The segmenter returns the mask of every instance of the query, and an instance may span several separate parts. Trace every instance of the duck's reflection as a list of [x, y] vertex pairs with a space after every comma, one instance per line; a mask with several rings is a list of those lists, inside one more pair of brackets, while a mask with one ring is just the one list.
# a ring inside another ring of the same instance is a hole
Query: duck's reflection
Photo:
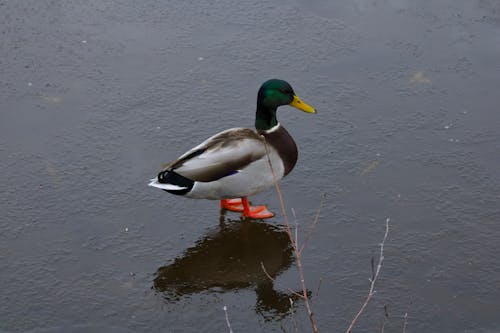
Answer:
[[291, 245], [288, 235], [284, 229], [261, 222], [251, 221], [225, 221], [221, 216], [221, 223], [217, 230], [211, 232], [197, 242], [195, 246], [188, 249], [171, 264], [159, 268], [154, 279], [154, 289], [164, 294], [166, 300], [174, 301], [185, 295], [210, 290], [219, 291], [228, 291], [245, 288], [254, 288], [257, 295], [256, 311], [266, 316], [275, 314], [282, 315], [288, 313], [290, 309], [290, 299], [297, 299], [292, 293], [286, 293], [275, 290], [272, 280], [263, 272], [262, 262], [267, 272], [273, 279], [285, 270], [290, 267], [294, 259]]

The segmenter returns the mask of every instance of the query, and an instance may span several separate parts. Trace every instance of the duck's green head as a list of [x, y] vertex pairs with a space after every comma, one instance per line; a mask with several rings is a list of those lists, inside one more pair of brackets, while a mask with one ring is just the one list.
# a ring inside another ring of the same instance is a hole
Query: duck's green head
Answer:
[[257, 109], [255, 125], [258, 130], [267, 130], [277, 125], [278, 123], [276, 117], [276, 111], [279, 106], [285, 105], [289, 105], [307, 113], [316, 113], [316, 109], [305, 103], [295, 94], [293, 89], [289, 83], [285, 81], [277, 79], [272, 79], [263, 83], [259, 90], [257, 100]]

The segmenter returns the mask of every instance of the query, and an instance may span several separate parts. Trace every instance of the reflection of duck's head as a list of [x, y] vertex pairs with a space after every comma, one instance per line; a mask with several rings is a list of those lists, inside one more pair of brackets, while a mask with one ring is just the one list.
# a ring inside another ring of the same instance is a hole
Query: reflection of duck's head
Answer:
[[274, 278], [290, 266], [293, 261], [292, 247], [287, 232], [281, 228], [262, 223], [247, 223], [239, 221], [222, 224], [218, 230], [210, 233], [196, 243], [196, 245], [186, 250], [183, 255], [175, 259], [173, 263], [159, 268], [154, 279], [154, 289], [163, 293], [166, 299], [172, 301], [183, 295], [199, 292], [215, 288], [219, 291], [224, 291], [255, 287], [258, 298], [257, 305], [257, 310], [275, 310], [279, 312], [286, 312], [290, 308], [288, 295], [280, 293], [274, 290], [271, 280], [267, 277], [262, 268], [261, 262], [270, 276]]

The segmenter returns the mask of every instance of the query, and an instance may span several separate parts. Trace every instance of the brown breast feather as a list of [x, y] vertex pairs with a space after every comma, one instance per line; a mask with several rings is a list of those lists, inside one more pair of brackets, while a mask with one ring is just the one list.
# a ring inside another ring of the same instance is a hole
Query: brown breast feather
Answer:
[[294, 167], [297, 161], [298, 157], [298, 150], [296, 145], [293, 139], [286, 129], [283, 126], [279, 125], [279, 128], [271, 132], [267, 133], [264, 131], [260, 131], [260, 133], [272, 147], [276, 149], [280, 157], [283, 161], [284, 165], [284, 176], [290, 173]]

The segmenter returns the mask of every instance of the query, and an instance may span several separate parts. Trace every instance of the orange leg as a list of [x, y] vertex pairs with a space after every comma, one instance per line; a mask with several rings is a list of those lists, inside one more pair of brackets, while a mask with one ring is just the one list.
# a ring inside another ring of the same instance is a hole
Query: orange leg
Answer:
[[225, 209], [231, 211], [239, 212], [243, 212], [244, 210], [243, 203], [242, 205], [242, 200], [238, 198], [239, 199], [221, 199], [220, 201], [220, 205], [221, 209]]
[[254, 219], [259, 219], [270, 218], [274, 216], [274, 213], [270, 212], [265, 205], [257, 206], [250, 206], [248, 199], [244, 196], [241, 200], [241, 201], [243, 205], [243, 216]]

